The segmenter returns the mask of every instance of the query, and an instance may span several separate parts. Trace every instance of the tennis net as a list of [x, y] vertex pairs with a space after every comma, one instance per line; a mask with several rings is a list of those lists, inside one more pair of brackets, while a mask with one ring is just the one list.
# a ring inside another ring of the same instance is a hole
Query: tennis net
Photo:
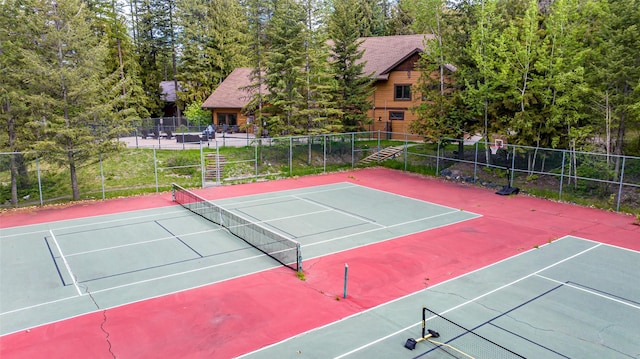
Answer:
[[422, 354], [421, 357], [428, 358], [437, 358], [441, 357], [465, 359], [473, 358], [512, 359], [524, 359], [525, 357], [501, 345], [478, 334], [474, 330], [478, 328], [468, 329], [454, 322], [427, 308], [423, 307], [423, 311], [432, 316], [428, 320], [429, 326], [440, 333], [440, 339], [435, 340], [427, 339], [435, 346]]
[[302, 260], [300, 247], [299, 243], [254, 222], [248, 220], [219, 206], [212, 203], [190, 191], [176, 184], [172, 184], [172, 191], [173, 201], [194, 213], [204, 218], [225, 228], [232, 234], [286, 266], [300, 272], [302, 271]]

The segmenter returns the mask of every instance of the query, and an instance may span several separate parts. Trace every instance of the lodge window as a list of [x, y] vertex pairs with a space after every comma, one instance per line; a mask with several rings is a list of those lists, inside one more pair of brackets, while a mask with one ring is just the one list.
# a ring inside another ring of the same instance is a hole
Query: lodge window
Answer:
[[401, 84], [399, 85], [394, 85], [394, 100], [401, 101], [406, 101], [411, 100], [411, 85]]
[[233, 126], [237, 125], [237, 115], [234, 113], [218, 113], [218, 125], [223, 125], [225, 124], [229, 126]]
[[390, 112], [389, 115], [389, 119], [392, 121], [400, 121], [404, 120], [404, 112]]

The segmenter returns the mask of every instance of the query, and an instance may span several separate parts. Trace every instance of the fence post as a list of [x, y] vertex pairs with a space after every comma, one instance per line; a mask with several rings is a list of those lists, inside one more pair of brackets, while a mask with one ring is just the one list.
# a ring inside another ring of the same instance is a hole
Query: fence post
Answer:
[[618, 195], [616, 208], [616, 212], [619, 212], [620, 208], [620, 204], [621, 200], [624, 176], [625, 163], [626, 157], [624, 156], [623, 155], [622, 160], [621, 170]]
[[220, 174], [221, 170], [220, 165], [220, 158], [218, 142], [216, 140], [216, 183], [217, 185], [221, 185], [221, 179]]
[[202, 182], [201, 188], [205, 188], [206, 174], [206, 167], [204, 154], [203, 150], [202, 141], [200, 143], [200, 156], [201, 162], [200, 160], [201, 170], [201, 184]]
[[408, 161], [407, 156], [408, 158], [408, 136], [405, 132], [405, 136], [404, 155], [404, 169], [405, 173], [407, 171]]
[[512, 156], [511, 171], [509, 183], [510, 188], [511, 187], [513, 187], [513, 183], [515, 168], [515, 160], [516, 150], [516, 146], [513, 146]]
[[438, 176], [439, 174], [439, 166], [440, 154], [439, 156], [440, 150], [440, 144], [441, 142], [439, 138], [437, 144], [436, 162], [436, 174], [434, 175]]
[[474, 177], [474, 183], [476, 183], [478, 179], [477, 174], [478, 156], [478, 151], [479, 147], [478, 143], [480, 142], [476, 142], [475, 145], [474, 165], [474, 174], [473, 179]]
[[380, 158], [381, 144], [381, 134], [380, 130], [378, 130], [377, 147], [376, 154], [377, 160], [377, 164], [381, 163], [380, 162]]
[[353, 169], [355, 166], [355, 134], [353, 133], [351, 133], [351, 165]]
[[153, 151], [154, 169], [155, 180], [156, 186], [156, 193], [160, 192], [159, 191], [159, 186], [158, 171], [157, 164], [156, 149], [154, 146]]
[[101, 151], [99, 155], [100, 171], [101, 182], [102, 192], [102, 198], [103, 200], [106, 198], [105, 193], [105, 183], [103, 169], [103, 164]]
[[292, 176], [293, 164], [293, 144], [292, 137], [289, 137], [289, 171], [290, 171], [289, 175]]
[[40, 206], [42, 206], [44, 205], [43, 201], [42, 184], [41, 177], [41, 173], [39, 165], [39, 158], [37, 154], [36, 155], [36, 164], [38, 181], [38, 185], [40, 202]]
[[259, 171], [258, 164], [259, 166], [258, 155], [258, 145], [261, 144], [262, 140], [260, 139], [257, 140], [259, 141], [254, 141], [254, 161], [255, 177], [256, 181], [257, 181], [259, 177]]
[[327, 154], [327, 153], [327, 134], [323, 135], [323, 173], [326, 173]]
[[562, 199], [562, 194], [564, 177], [565, 165], [566, 152], [564, 149], [562, 152], [562, 162], [561, 169], [562, 167], [560, 181], [559, 195], [558, 200], [561, 201]]

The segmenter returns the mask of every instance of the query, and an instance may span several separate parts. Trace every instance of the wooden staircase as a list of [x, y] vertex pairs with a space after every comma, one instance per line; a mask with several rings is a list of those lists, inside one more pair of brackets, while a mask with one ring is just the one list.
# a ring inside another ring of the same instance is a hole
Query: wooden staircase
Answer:
[[[226, 163], [226, 159], [223, 155], [218, 156], [214, 153], [208, 153], [205, 157], [205, 181], [215, 182], [219, 179], [222, 180], [224, 176], [224, 167]], [[219, 163], [217, 160], [219, 157]]]
[[390, 158], [393, 158], [403, 151], [404, 151], [405, 146], [397, 146], [395, 147], [390, 147], [384, 148], [379, 151], [372, 154], [364, 158], [357, 163], [360, 165], [367, 165], [373, 162], [382, 161], [386, 160]]

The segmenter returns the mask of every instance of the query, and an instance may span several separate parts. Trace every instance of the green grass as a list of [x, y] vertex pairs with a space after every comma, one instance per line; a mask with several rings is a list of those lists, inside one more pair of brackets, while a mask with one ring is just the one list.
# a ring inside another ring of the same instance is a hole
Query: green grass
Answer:
[[[101, 164], [98, 157], [78, 167], [78, 182], [82, 199], [102, 199], [104, 182], [104, 198], [111, 198], [170, 190], [172, 182], [185, 187], [200, 187], [202, 183], [201, 153], [199, 149], [173, 150], [131, 149], [123, 150], [104, 156]], [[321, 142], [314, 142], [310, 147], [306, 144], [295, 144], [293, 155], [289, 154], [290, 145], [288, 141], [276, 142], [272, 145], [264, 145], [257, 150], [253, 147], [220, 147], [218, 152], [226, 161], [222, 178], [224, 184], [243, 183], [348, 170], [361, 159], [375, 152], [378, 146], [378, 140], [357, 141], [355, 150], [343, 138], [335, 141], [328, 141], [326, 150]], [[69, 169], [44, 158], [40, 158], [37, 163], [35, 159], [25, 160], [25, 174], [19, 182], [19, 206], [39, 205], [38, 168], [40, 172], [41, 187], [45, 204], [71, 201], [71, 192]], [[405, 165], [404, 154], [372, 165], [407, 171], [437, 177], [435, 156], [436, 144], [420, 144], [412, 147]], [[601, 195], [588, 188], [573, 190], [567, 187], [562, 191], [562, 200], [609, 210], [615, 209], [615, 203], [610, 197]], [[526, 193], [554, 200], [558, 200], [558, 187], [533, 186], [538, 178], [530, 177], [516, 178], [519, 187]], [[0, 204], [4, 207], [9, 207], [10, 191], [10, 176], [7, 157], [0, 156]], [[506, 172], [488, 167], [489, 173], [482, 172], [501, 182], [506, 176]], [[630, 175], [640, 171], [640, 160], [627, 164], [625, 173]], [[404, 145], [404, 141], [380, 140], [380, 147]], [[640, 209], [631, 207], [622, 202], [621, 211], [640, 214]], [[204, 154], [216, 153], [216, 149], [206, 148]], [[446, 145], [447, 150], [457, 150], [457, 145]], [[439, 170], [445, 169], [441, 162]], [[485, 171], [485, 167], [481, 167], [479, 171]]]

